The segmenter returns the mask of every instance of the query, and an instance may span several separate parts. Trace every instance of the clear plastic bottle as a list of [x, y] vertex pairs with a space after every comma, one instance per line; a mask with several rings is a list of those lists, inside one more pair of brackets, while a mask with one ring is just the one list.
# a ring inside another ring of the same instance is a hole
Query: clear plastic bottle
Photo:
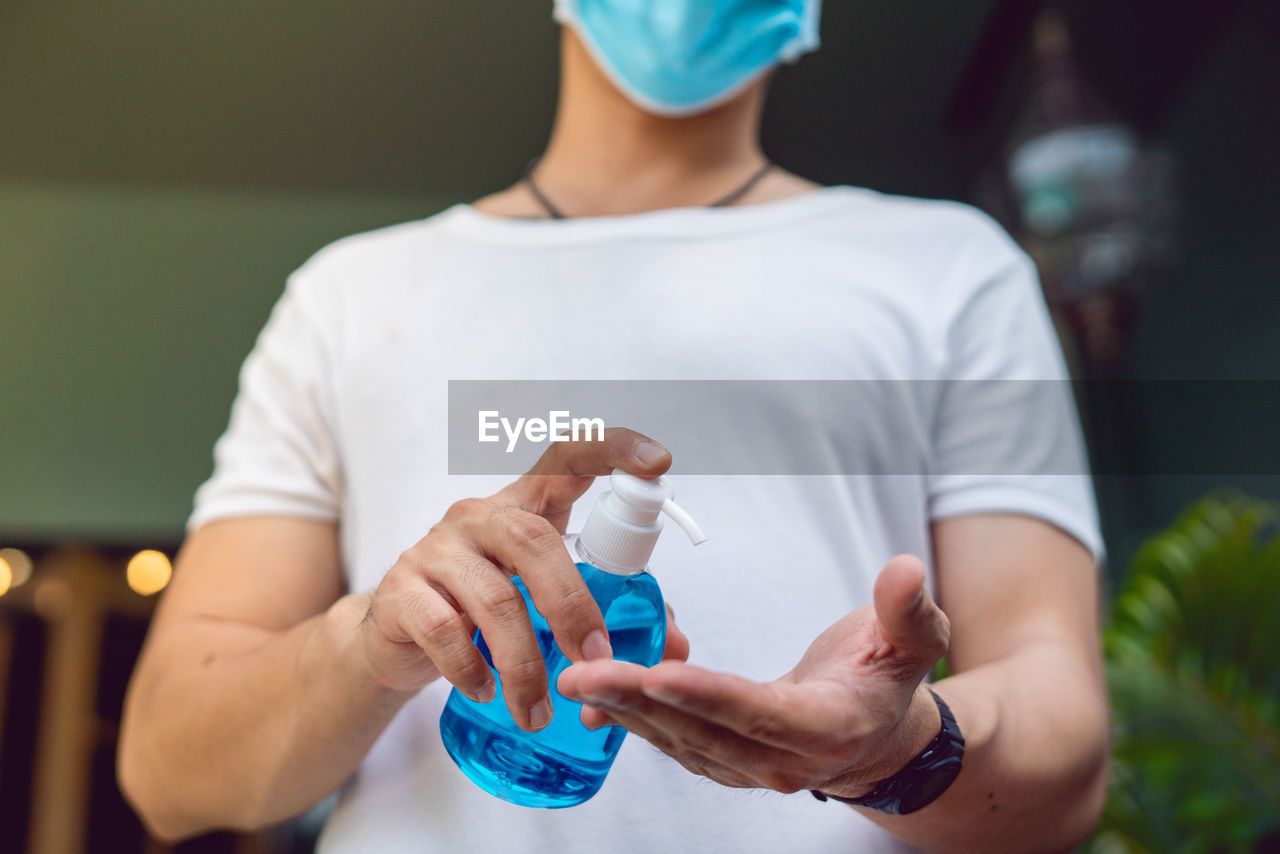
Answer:
[[[546, 664], [553, 714], [551, 724], [536, 733], [518, 728], [506, 707], [499, 680], [497, 696], [488, 703], [477, 703], [453, 689], [440, 719], [441, 737], [451, 757], [473, 782], [495, 796], [522, 806], [554, 808], [572, 806], [586, 801], [600, 789], [627, 732], [618, 726], [589, 730], [580, 721], [581, 704], [563, 696], [556, 689], [558, 674], [572, 663], [562, 654], [545, 619], [536, 609], [519, 577], [513, 580], [524, 597]], [[612, 490], [599, 498], [581, 534], [565, 536], [565, 544], [604, 616], [615, 658], [651, 667], [661, 659], [666, 637], [666, 609], [657, 581], [645, 569], [661, 528], [660, 512], [674, 518], [697, 544], [705, 539], [691, 518], [674, 503], [672, 485], [664, 478], [644, 480], [616, 470], [611, 477]], [[474, 640], [492, 669], [493, 664], [482, 634], [478, 630]]]

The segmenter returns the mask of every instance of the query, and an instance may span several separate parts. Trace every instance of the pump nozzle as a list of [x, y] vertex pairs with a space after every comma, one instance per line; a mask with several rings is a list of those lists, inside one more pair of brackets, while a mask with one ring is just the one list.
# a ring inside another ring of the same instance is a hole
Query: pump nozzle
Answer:
[[689, 537], [694, 546], [702, 544], [707, 539], [693, 518], [672, 499], [668, 499], [663, 502], [661, 509], [665, 514], [679, 525]]
[[683, 529], [696, 546], [707, 539], [692, 517], [674, 501], [674, 489], [667, 478], [643, 479], [615, 469], [610, 478], [611, 491], [599, 498], [580, 536], [581, 545], [600, 567], [617, 572], [638, 572], [644, 570], [661, 530], [660, 514], [665, 513]]

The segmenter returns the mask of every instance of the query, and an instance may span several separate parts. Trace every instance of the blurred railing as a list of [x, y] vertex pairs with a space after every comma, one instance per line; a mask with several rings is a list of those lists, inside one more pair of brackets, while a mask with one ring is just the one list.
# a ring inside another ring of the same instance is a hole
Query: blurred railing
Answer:
[[216, 833], [174, 846], [150, 839], [115, 783], [116, 746], [126, 685], [142, 644], [158, 593], [169, 580], [170, 566], [165, 552], [71, 547], [0, 549], [0, 850], [41, 854], [88, 854], [100, 851], [147, 854], [275, 854], [310, 849], [309, 842], [300, 848], [288, 827], [261, 834]]

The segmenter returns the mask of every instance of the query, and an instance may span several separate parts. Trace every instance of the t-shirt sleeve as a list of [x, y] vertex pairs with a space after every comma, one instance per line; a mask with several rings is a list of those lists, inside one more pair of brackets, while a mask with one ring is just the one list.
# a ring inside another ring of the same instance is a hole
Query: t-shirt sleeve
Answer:
[[342, 490], [341, 470], [335, 431], [331, 347], [304, 277], [305, 266], [292, 277], [242, 367], [229, 425], [214, 447], [214, 473], [196, 492], [193, 512], [187, 524], [188, 532], [217, 519], [255, 515], [289, 516], [320, 520], [338, 519]]
[[992, 223], [970, 254], [966, 288], [945, 332], [945, 366], [938, 390], [928, 482], [931, 519], [977, 513], [1007, 512], [1032, 516], [1053, 524], [1083, 543], [1100, 562], [1104, 551], [1086, 453], [1065, 362], [1042, 295], [1033, 262]]

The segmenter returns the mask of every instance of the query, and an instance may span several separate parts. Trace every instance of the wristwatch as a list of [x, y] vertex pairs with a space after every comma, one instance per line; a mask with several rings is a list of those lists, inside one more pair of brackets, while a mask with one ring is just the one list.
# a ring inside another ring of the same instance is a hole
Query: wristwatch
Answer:
[[878, 782], [869, 794], [856, 798], [845, 798], [811, 790], [814, 797], [821, 801], [833, 800], [848, 804], [872, 809], [891, 814], [904, 815], [912, 813], [931, 803], [945, 791], [960, 773], [964, 748], [964, 740], [954, 717], [946, 703], [931, 689], [927, 689], [938, 707], [942, 720], [940, 732], [920, 753], [895, 774]]

